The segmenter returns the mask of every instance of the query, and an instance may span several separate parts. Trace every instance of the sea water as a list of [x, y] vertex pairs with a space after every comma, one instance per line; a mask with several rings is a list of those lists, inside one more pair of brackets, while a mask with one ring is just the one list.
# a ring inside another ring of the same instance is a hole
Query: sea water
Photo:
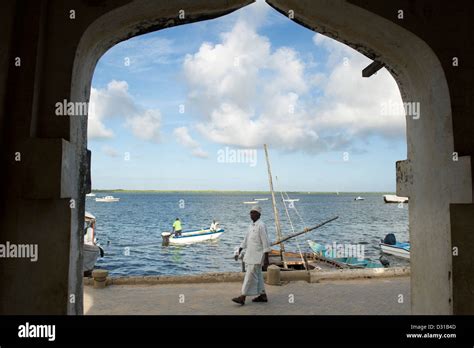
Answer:
[[[251, 222], [249, 215], [250, 206], [242, 203], [257, 198], [270, 198], [257, 203], [262, 207], [262, 220], [266, 223], [271, 242], [276, 240], [271, 198], [270, 194], [234, 193], [146, 193], [102, 192], [97, 193], [97, 197], [110, 195], [121, 198], [119, 202], [108, 203], [96, 202], [93, 197], [86, 198], [86, 210], [97, 217], [96, 235], [105, 252], [105, 256], [97, 261], [96, 267], [109, 270], [110, 275], [175, 275], [233, 271], [241, 271], [241, 264], [233, 259], [234, 248], [240, 245]], [[398, 241], [408, 241], [408, 204], [384, 204], [382, 193], [341, 193], [339, 194], [290, 194], [291, 199], [300, 199], [288, 210], [295, 232], [300, 231], [306, 226], [311, 227], [338, 215], [338, 219], [320, 228], [285, 243], [286, 251], [311, 252], [307, 242], [309, 239], [324, 245], [362, 245], [366, 257], [375, 260], [380, 257], [379, 240], [389, 233], [394, 233]], [[213, 219], [217, 220], [225, 231], [218, 240], [183, 246], [162, 246], [161, 232], [171, 230], [172, 223], [178, 216], [182, 220], [183, 229], [196, 229], [209, 227]], [[279, 194], [277, 194], [283, 236], [293, 233]], [[383, 256], [390, 261], [391, 266], [407, 265], [408, 261], [389, 256]], [[356, 196], [362, 196], [366, 200], [354, 201]]]

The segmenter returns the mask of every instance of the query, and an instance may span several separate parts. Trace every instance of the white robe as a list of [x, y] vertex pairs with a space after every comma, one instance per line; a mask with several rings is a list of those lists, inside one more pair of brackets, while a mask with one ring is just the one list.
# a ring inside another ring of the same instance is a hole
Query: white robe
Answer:
[[266, 227], [264, 223], [259, 219], [249, 227], [248, 231], [240, 247], [245, 251], [245, 254], [243, 260], [246, 264], [262, 264], [263, 262], [264, 253], [271, 251]]
[[241, 247], [245, 252], [243, 260], [246, 266], [246, 272], [242, 288], [242, 295], [247, 296], [259, 295], [265, 293], [262, 265], [264, 260], [264, 253], [271, 251], [265, 224], [260, 220], [258, 220], [250, 226], [244, 240], [241, 245]]

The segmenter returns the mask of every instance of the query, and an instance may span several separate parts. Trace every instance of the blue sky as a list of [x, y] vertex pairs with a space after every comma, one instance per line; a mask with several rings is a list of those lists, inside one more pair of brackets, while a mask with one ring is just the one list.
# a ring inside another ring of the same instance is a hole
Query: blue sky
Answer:
[[[405, 119], [403, 113], [389, 112], [390, 107], [402, 103], [396, 83], [385, 69], [368, 79], [361, 78], [361, 71], [371, 60], [346, 46], [298, 25], [261, 2], [257, 3], [218, 19], [170, 28], [130, 39], [111, 48], [98, 62], [93, 78], [89, 115], [88, 146], [92, 151], [92, 189], [227, 190], [267, 190], [268, 183], [262, 146], [269, 143], [273, 174], [278, 176], [277, 189], [290, 191], [395, 191], [395, 161], [406, 158]], [[244, 149], [256, 154], [256, 162], [219, 160], [219, 154]]]

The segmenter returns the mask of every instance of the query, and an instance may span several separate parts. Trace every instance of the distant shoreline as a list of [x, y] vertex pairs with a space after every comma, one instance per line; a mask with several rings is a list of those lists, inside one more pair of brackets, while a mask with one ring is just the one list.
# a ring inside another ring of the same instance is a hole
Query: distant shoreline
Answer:
[[[247, 194], [266, 195], [270, 195], [270, 191], [261, 191], [227, 190], [139, 190], [117, 189], [93, 189], [91, 193], [177, 193], [200, 194]], [[300, 191], [287, 191], [288, 194], [322, 195], [326, 195], [330, 194], [337, 195], [337, 192], [333, 191], [322, 192]], [[360, 191], [348, 192], [344, 192], [340, 191], [338, 195], [357, 194], [375, 195], [386, 194], [396, 194], [393, 192], [364, 192]]]

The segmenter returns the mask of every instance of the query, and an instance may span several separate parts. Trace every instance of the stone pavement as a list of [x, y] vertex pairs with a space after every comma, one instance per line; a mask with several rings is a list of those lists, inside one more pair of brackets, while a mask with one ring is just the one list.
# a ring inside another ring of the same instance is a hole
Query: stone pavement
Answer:
[[391, 278], [327, 281], [319, 283], [309, 283], [302, 281], [293, 282], [280, 286], [266, 286], [269, 299], [269, 303], [252, 303], [249, 298], [243, 307], [231, 302], [231, 298], [239, 295], [241, 284], [236, 282], [222, 283], [136, 285], [111, 285], [104, 289], [95, 289], [91, 286], [84, 286], [84, 314], [89, 315], [202, 315], [210, 314], [217, 315], [272, 315], [276, 314], [295, 315], [329, 315], [334, 314], [377, 315], [410, 314], [410, 277], [396, 277]]

